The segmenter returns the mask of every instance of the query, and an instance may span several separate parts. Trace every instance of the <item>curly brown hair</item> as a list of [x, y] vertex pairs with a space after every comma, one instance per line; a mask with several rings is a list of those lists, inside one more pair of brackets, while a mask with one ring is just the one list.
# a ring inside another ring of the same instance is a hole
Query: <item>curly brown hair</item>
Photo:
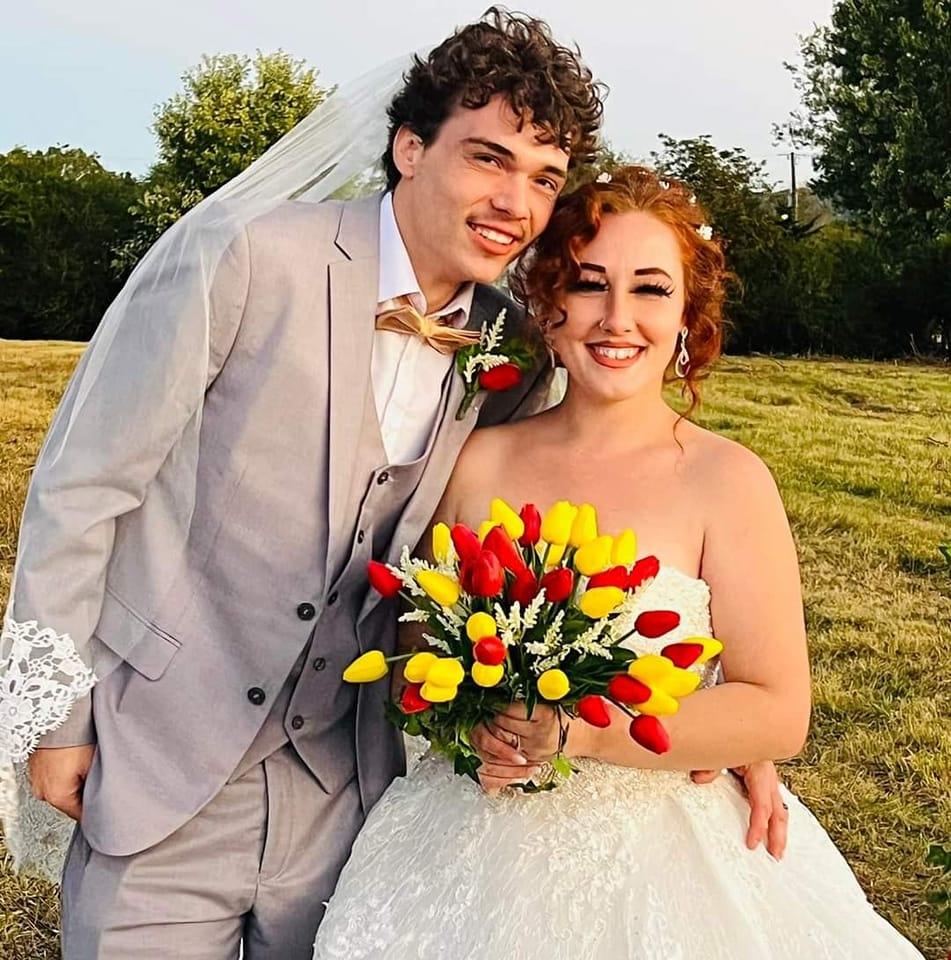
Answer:
[[569, 166], [590, 161], [596, 150], [603, 108], [604, 85], [594, 81], [591, 72], [580, 59], [580, 51], [556, 44], [545, 21], [491, 6], [479, 21], [461, 28], [432, 51], [425, 60], [416, 57], [405, 78], [405, 85], [387, 108], [390, 124], [387, 148], [382, 158], [389, 190], [393, 189], [401, 177], [392, 157], [393, 142], [401, 126], [408, 126], [427, 146], [434, 141], [444, 121], [458, 105], [474, 110], [485, 106], [495, 95], [503, 94], [515, 112], [545, 130], [551, 141], [569, 152]]
[[[592, 181], [559, 199], [549, 224], [534, 245], [515, 266], [510, 282], [514, 296], [531, 310], [544, 335], [550, 327], [564, 322], [566, 316], [562, 303], [565, 290], [580, 277], [579, 252], [593, 240], [605, 215], [640, 210], [651, 214], [674, 230], [682, 252], [685, 288], [684, 322], [690, 359], [682, 390], [690, 399], [688, 417], [700, 403], [700, 385], [721, 353], [725, 323], [723, 310], [729, 284], [735, 279], [726, 267], [722, 245], [708, 233], [709, 220], [688, 184], [664, 177], [643, 166], [631, 165], [616, 168], [609, 179]], [[667, 376], [668, 382], [675, 380], [672, 361]]]

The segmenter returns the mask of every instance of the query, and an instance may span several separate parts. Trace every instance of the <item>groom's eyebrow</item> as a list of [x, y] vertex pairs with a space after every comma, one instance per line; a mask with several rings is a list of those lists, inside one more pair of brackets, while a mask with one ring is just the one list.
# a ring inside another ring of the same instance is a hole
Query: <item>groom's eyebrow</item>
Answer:
[[[477, 146], [491, 151], [510, 161], [515, 160], [515, 155], [512, 151], [500, 144], [483, 138], [473, 137], [462, 139], [463, 145]], [[557, 166], [553, 165], [546, 165], [541, 172], [548, 173], [564, 180], [567, 176], [565, 171]]]

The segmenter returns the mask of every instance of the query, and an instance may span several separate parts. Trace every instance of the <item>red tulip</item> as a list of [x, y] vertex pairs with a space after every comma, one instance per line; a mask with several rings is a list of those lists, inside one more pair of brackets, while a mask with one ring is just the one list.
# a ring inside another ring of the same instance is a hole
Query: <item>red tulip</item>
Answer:
[[622, 590], [628, 590], [628, 585], [629, 575], [625, 566], [617, 566], [597, 574], [591, 577], [588, 584], [587, 589], [594, 589], [600, 587], [616, 587]]
[[455, 524], [451, 531], [451, 537], [457, 554], [462, 562], [470, 562], [478, 556], [483, 548], [476, 533], [463, 524]]
[[634, 705], [646, 702], [651, 697], [651, 690], [646, 684], [623, 672], [612, 678], [607, 687], [607, 693], [610, 698], [626, 705]]
[[473, 655], [479, 663], [489, 666], [497, 666], [505, 661], [507, 653], [506, 645], [496, 636], [482, 638], [473, 646]]
[[656, 754], [665, 754], [670, 748], [670, 740], [669, 735], [664, 727], [656, 717], [645, 715], [639, 715], [633, 719], [630, 725], [629, 732], [633, 740], [646, 749]]
[[367, 569], [368, 578], [372, 588], [386, 598], [390, 598], [397, 595], [403, 587], [402, 580], [393, 574], [385, 564], [377, 561], [369, 561]]
[[520, 517], [524, 525], [524, 533], [519, 539], [519, 543], [525, 546], [533, 546], [538, 543], [540, 536], [540, 531], [542, 519], [539, 510], [532, 504], [525, 504], [520, 513]]
[[524, 607], [531, 603], [539, 593], [540, 585], [533, 573], [527, 569], [518, 574], [508, 590], [509, 599], [513, 602], [518, 602]]
[[559, 567], [550, 571], [542, 577], [540, 585], [546, 592], [546, 599], [552, 603], [562, 602], [570, 597], [574, 588], [574, 576], [571, 570], [565, 567]]
[[510, 389], [518, 385], [522, 378], [522, 373], [519, 367], [512, 363], [505, 363], [482, 372], [479, 376], [479, 386], [489, 391], [502, 391]]
[[497, 556], [489, 550], [482, 550], [472, 561], [463, 563], [461, 573], [463, 587], [471, 596], [482, 597], [496, 597], [502, 592], [505, 582], [503, 569]]
[[639, 615], [635, 622], [635, 629], [643, 638], [657, 638], [669, 632], [679, 626], [681, 618], [677, 612], [673, 611], [658, 610], [645, 612]]
[[704, 649], [703, 645], [694, 643], [677, 643], [670, 644], [663, 648], [661, 655], [667, 657], [678, 667], [685, 669], [693, 665], [702, 654]]
[[413, 714], [422, 712], [433, 705], [422, 697], [420, 691], [423, 684], [410, 684], [403, 691], [400, 702], [400, 708], [404, 714]]
[[496, 526], [491, 529], [485, 538], [482, 545], [484, 550], [489, 550], [496, 555], [504, 568], [517, 575], [527, 569], [521, 554], [515, 544], [502, 526]]
[[636, 562], [632, 568], [628, 582], [628, 589], [635, 590], [646, 581], [652, 579], [657, 576], [660, 567], [659, 560], [654, 556], [648, 556]]
[[587, 695], [579, 700], [576, 707], [578, 715], [590, 725], [600, 728], [608, 727], [612, 721], [605, 701], [598, 695]]

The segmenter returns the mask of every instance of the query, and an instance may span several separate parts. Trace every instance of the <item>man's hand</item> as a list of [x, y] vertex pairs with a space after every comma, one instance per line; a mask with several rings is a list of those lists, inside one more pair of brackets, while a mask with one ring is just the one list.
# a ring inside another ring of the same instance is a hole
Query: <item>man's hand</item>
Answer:
[[29, 757], [28, 764], [29, 777], [32, 791], [36, 798], [49, 804], [77, 822], [82, 815], [82, 796], [85, 780], [92, 763], [96, 748], [94, 744], [80, 746], [56, 748], [39, 748]]
[[[742, 780], [751, 809], [749, 828], [746, 837], [746, 846], [753, 851], [765, 838], [766, 849], [777, 861], [783, 857], [787, 842], [788, 812], [779, 790], [779, 778], [774, 764], [770, 761], [762, 761], [743, 767], [734, 768], [732, 772]], [[700, 784], [712, 783], [720, 774], [716, 771], [696, 771], [691, 774], [693, 781]]]

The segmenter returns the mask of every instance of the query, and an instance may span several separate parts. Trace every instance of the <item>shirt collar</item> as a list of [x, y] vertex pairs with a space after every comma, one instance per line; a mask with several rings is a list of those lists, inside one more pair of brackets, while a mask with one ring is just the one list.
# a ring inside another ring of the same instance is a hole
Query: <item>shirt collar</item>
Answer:
[[[380, 265], [378, 295], [378, 303], [401, 296], [409, 296], [415, 307], [423, 313], [426, 309], [426, 304], [398, 226], [393, 205], [391, 192], [386, 192], [382, 198], [380, 209]], [[462, 285], [451, 300], [434, 315], [441, 316], [462, 310], [462, 319], [455, 325], [464, 326], [468, 319], [474, 296], [474, 283], [467, 283]]]

